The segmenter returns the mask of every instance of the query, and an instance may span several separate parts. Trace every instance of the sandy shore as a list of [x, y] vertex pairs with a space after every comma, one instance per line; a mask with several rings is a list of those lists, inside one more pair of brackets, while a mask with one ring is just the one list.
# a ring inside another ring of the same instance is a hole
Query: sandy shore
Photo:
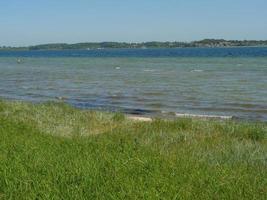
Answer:
[[[206, 119], [211, 119], [226, 120], [230, 120], [234, 118], [231, 116], [227, 116], [211, 115], [202, 115], [190, 114], [176, 113], [175, 118], [189, 118]], [[127, 115], [127, 119], [135, 121], [138, 121], [149, 122], [153, 121], [153, 118], [149, 117], [140, 116], [136, 115]]]

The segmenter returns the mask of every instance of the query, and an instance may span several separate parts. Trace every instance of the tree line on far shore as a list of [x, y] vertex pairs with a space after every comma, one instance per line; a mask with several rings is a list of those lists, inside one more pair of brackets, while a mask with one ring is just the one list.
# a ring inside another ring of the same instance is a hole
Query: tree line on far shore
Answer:
[[257, 46], [267, 46], [267, 40], [235, 40], [213, 39], [204, 39], [204, 40], [189, 42], [159, 42], [155, 41], [151, 42], [136, 43], [116, 42], [102, 42], [96, 43], [98, 42], [79, 43], [73, 44], [61, 43], [45, 44], [37, 45], [26, 47], [16, 47], [4, 46], [0, 47], [0, 49], [5, 50], [87, 50], [94, 49], [127, 48], [181, 48], [192, 47], [190, 48], [197, 47], [234, 47]]

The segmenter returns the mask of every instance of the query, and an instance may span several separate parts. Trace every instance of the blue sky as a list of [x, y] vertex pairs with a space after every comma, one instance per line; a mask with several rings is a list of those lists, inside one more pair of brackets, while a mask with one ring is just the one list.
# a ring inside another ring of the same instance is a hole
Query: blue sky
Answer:
[[0, 45], [6, 45], [17, 46], [59, 42], [75, 43], [80, 42], [119, 41], [133, 42], [150, 41], [189, 41], [207, 38], [244, 39], [267, 39], [267, 0], [0, 0]]

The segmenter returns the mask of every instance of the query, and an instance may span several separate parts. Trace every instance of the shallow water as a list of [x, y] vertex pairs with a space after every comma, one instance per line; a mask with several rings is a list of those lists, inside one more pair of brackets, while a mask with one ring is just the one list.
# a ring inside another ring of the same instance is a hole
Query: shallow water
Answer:
[[[240, 50], [249, 52], [236, 55], [229, 50], [221, 50], [224, 54], [220, 56], [215, 53], [198, 53], [203, 56], [189, 55], [186, 48], [186, 56], [164, 52], [157, 56], [157, 52], [153, 52], [147, 55], [147, 50], [139, 50], [134, 54], [127, 55], [128, 50], [118, 50], [117, 55], [114, 50], [94, 51], [95, 56], [91, 55], [90, 51], [26, 52], [0, 52], [0, 97], [5, 98], [24, 100], [36, 102], [54, 100], [58, 97], [65, 97], [67, 102], [78, 107], [120, 111], [139, 114], [166, 115], [173, 113], [184, 113], [234, 116], [242, 119], [267, 121], [267, 58], [266, 54], [267, 48], [250, 48]], [[21, 63], [17, 63], [17, 58], [21, 58]]]

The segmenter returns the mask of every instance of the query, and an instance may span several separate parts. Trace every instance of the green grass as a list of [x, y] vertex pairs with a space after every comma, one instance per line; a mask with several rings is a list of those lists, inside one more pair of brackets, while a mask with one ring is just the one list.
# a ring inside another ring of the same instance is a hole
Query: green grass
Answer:
[[27, 103], [0, 101], [0, 199], [250, 199], [267, 199], [267, 125], [263, 123], [251, 123], [228, 121], [212, 121], [185, 119], [179, 119], [172, 121], [156, 120], [152, 122], [135, 122], [127, 120], [122, 114], [118, 114], [77, 110], [67, 105], [59, 103], [49, 103], [37, 105]]

